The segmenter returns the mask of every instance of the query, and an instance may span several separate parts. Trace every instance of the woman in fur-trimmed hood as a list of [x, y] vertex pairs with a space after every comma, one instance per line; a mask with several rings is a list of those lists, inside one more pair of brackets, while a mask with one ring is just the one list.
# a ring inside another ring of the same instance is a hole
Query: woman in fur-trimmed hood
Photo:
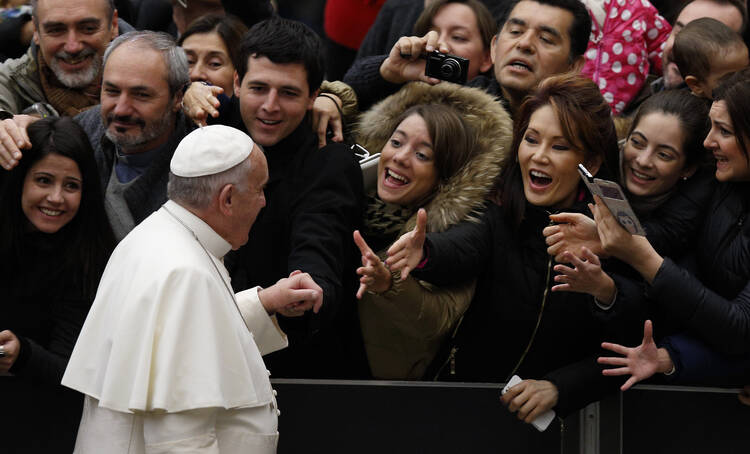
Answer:
[[512, 132], [512, 121], [509, 115], [493, 97], [478, 89], [460, 86], [444, 82], [434, 86], [415, 81], [382, 101], [361, 116], [355, 131], [356, 142], [373, 152], [381, 151], [377, 175], [377, 189], [370, 190], [361, 237], [357, 241], [363, 253], [363, 267], [358, 270], [363, 285], [358, 293], [360, 321], [369, 363], [374, 377], [388, 379], [422, 379], [427, 367], [468, 306], [474, 294], [474, 282], [454, 287], [437, 287], [411, 277], [402, 281], [386, 269], [381, 260], [390, 244], [415, 225], [418, 208], [425, 208], [428, 214], [427, 232], [440, 232], [461, 221], [476, 220], [508, 156]]

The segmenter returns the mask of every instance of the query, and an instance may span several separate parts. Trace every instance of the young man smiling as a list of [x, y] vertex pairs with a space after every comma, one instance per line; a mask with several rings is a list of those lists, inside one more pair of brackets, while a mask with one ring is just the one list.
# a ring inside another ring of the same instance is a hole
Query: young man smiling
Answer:
[[253, 225], [249, 242], [228, 260], [233, 285], [237, 291], [256, 283], [266, 287], [296, 269], [309, 273], [323, 290], [324, 305], [320, 313], [298, 318], [279, 317], [280, 326], [290, 337], [290, 349], [267, 356], [266, 362], [276, 375], [291, 377], [342, 377], [353, 365], [348, 359], [351, 342], [340, 328], [351, 330], [356, 321], [354, 304], [356, 256], [351, 234], [361, 221], [363, 193], [361, 172], [354, 156], [344, 145], [334, 143], [319, 150], [317, 137], [306, 120], [322, 81], [325, 66], [321, 41], [310, 29], [298, 22], [276, 18], [259, 23], [249, 30], [240, 44], [240, 59], [234, 81], [235, 96], [227, 112], [217, 121], [248, 132], [255, 142], [263, 147], [268, 163], [270, 177], [266, 189], [267, 205]]

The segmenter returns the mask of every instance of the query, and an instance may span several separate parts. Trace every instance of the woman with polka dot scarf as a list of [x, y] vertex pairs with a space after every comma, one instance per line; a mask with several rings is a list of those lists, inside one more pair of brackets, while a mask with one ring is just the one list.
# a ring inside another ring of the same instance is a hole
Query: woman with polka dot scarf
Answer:
[[648, 0], [582, 0], [587, 7], [592, 18], [592, 31], [586, 54], [582, 74], [591, 79], [598, 85], [605, 99], [612, 108], [614, 114], [621, 114], [630, 102], [640, 91], [649, 73], [661, 74], [662, 49], [671, 31], [671, 26]]

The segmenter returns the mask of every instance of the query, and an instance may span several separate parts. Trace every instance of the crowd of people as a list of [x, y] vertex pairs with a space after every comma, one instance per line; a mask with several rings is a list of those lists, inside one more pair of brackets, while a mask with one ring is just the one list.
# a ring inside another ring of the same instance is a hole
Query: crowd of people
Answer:
[[[347, 22], [353, 5], [329, 0], [323, 36], [300, 21], [282, 18], [275, 2], [106, 0], [0, 2], [0, 36], [8, 36], [0, 68], [0, 283], [0, 386], [7, 391], [2, 409], [14, 416], [5, 427], [7, 452], [276, 452], [279, 410], [268, 376], [295, 378], [440, 380], [506, 383], [516, 374], [523, 379], [502, 396], [502, 404], [528, 424], [551, 409], [561, 417], [638, 382], [743, 387], [738, 400], [750, 406], [750, 177], [750, 62], [746, 40], [747, 6], [743, 0], [689, 0], [668, 15], [646, 0], [369, 0], [360, 18]], [[611, 204], [588, 189], [578, 167], [618, 185], [646, 234], [630, 233]], [[345, 30], [347, 23], [369, 27], [367, 33]]]

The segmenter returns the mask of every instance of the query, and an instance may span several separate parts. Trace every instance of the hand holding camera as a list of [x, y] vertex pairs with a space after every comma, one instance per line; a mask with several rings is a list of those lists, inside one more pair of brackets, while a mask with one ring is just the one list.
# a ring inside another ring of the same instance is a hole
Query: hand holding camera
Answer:
[[420, 80], [434, 85], [443, 80], [459, 83], [465, 83], [469, 60], [449, 54], [449, 49], [443, 44], [438, 42], [438, 33], [432, 30], [422, 37], [402, 37], [394, 46], [389, 55], [380, 67], [381, 76], [387, 81], [396, 84], [400, 84], [411, 81]]

